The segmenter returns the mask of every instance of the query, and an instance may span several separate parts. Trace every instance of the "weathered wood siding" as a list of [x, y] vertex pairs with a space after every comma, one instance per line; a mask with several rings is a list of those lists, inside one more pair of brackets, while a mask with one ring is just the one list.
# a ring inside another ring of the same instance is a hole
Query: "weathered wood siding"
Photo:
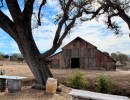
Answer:
[[71, 42], [62, 48], [62, 52], [59, 53], [49, 58], [52, 62], [52, 67], [55, 68], [70, 68], [72, 67], [72, 63], [71, 63], [73, 58], [78, 58], [79, 60], [80, 68], [87, 69], [93, 69], [110, 70], [115, 70], [115, 61], [113, 59], [106, 55], [102, 52], [97, 49], [98, 48], [93, 45], [78, 37], [78, 38], [75, 39]]
[[71, 67], [71, 58], [79, 58], [80, 60], [80, 68], [91, 69], [95, 69], [96, 67], [96, 52], [97, 48], [91, 44], [87, 42], [80, 39], [79, 40], [75, 40], [68, 45], [63, 48], [62, 51], [62, 55], [64, 59], [65, 57], [65, 63], [67, 63], [67, 68]]
[[98, 50], [97, 51], [97, 55], [96, 59], [97, 57], [96, 65], [98, 69], [111, 70], [115, 70], [116, 69], [115, 64], [116, 62], [111, 58], [102, 52]]
[[47, 60], [50, 60], [51, 62], [51, 67], [54, 68], [62, 68], [60, 67], [64, 68], [65, 67], [64, 58], [62, 57], [62, 53], [61, 52], [59, 53], [55, 55], [54, 55]]

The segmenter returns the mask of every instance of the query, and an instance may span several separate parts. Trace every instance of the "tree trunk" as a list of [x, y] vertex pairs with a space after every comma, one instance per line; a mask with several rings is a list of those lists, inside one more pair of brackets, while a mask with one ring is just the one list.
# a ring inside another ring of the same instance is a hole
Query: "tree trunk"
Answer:
[[16, 28], [19, 35], [19, 37], [18, 41], [16, 41], [23, 56], [25, 60], [32, 72], [36, 80], [36, 82], [33, 86], [34, 88], [38, 88], [39, 89], [44, 87], [46, 83], [48, 77], [53, 77], [52, 73], [50, 71], [46, 65], [45, 62], [45, 58], [42, 60], [41, 61], [40, 55], [41, 55], [35, 43], [33, 38], [32, 33], [31, 31], [28, 31], [32, 28], [26, 27], [21, 28], [21, 26], [19, 27], [18, 25], [17, 28]]

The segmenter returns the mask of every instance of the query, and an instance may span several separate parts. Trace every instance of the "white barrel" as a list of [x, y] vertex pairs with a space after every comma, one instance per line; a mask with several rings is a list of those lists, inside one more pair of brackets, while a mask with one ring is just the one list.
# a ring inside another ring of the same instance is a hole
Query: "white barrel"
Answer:
[[52, 94], [56, 93], [57, 85], [57, 79], [52, 78], [48, 78], [46, 85], [46, 93], [51, 94]]

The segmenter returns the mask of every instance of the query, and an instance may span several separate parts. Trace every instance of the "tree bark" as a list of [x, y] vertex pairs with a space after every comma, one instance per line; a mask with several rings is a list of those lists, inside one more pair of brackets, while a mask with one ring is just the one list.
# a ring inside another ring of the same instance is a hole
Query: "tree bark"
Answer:
[[129, 30], [130, 28], [130, 18], [123, 10], [119, 10], [119, 16], [127, 23]]
[[18, 45], [19, 49], [21, 52], [23, 56], [26, 61], [26, 62], [31, 70], [36, 80], [36, 85], [35, 83], [34, 88], [42, 88], [46, 83], [48, 77], [53, 77], [52, 73], [50, 71], [46, 65], [45, 62], [45, 57], [41, 59], [41, 54], [38, 49], [33, 38], [32, 33], [31, 25], [31, 21], [33, 10], [33, 5], [35, 0], [27, 0], [23, 12], [21, 10], [18, 4], [17, 0], [5, 0], [9, 10], [12, 17], [12, 20], [10, 20], [0, 9], [0, 27], [6, 31], [16, 42]]
[[17, 43], [21, 52], [23, 55], [23, 56], [32, 72], [36, 80], [36, 85], [35, 83], [34, 88], [43, 88], [41, 87], [45, 86], [46, 82], [48, 77], [53, 77], [53, 76], [48, 68], [45, 63], [45, 58], [41, 59], [40, 55], [41, 55], [35, 43], [32, 35], [31, 29], [28, 25], [27, 27], [25, 24], [20, 26], [17, 25], [16, 29], [19, 35], [19, 41], [17, 41]]

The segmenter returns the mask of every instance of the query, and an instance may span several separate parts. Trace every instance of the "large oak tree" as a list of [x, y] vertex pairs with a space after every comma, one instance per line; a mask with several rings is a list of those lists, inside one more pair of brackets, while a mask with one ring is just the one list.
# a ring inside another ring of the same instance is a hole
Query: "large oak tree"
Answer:
[[[33, 12], [35, 11], [34, 7], [36, 0], [22, 0], [24, 1], [24, 5], [23, 6], [19, 5], [19, 1], [17, 0], [0, 0], [0, 28], [4, 30], [7, 33], [15, 40], [18, 45], [19, 49], [21, 52], [28, 65], [32, 72], [35, 77], [36, 81], [33, 87], [38, 88], [39, 88], [43, 87], [46, 83], [48, 77], [53, 77], [52, 73], [50, 71], [46, 65], [45, 62], [46, 58], [51, 55], [59, 48], [62, 43], [63, 40], [70, 31], [71, 29], [75, 24], [76, 20], [80, 18], [83, 19], [82, 16], [84, 13], [87, 14], [92, 14], [93, 12], [91, 6], [91, 0], [57, 0], [58, 3], [59, 1], [59, 6], [61, 10], [62, 13], [58, 14], [57, 15], [56, 21], [57, 23], [57, 30], [56, 30], [53, 42], [53, 46], [47, 51], [43, 53], [41, 53], [38, 49], [33, 37], [31, 25]], [[41, 25], [40, 15], [42, 11], [43, 14], [44, 13], [42, 10], [42, 6], [45, 6], [46, 2], [46, 0], [42, 0], [42, 2], [37, 6], [39, 6], [37, 18], [38, 18], [37, 25]], [[5, 4], [8, 7], [5, 9], [9, 10], [12, 19], [9, 18], [8, 15], [4, 14], [3, 10], [2, 9]], [[22, 6], [23, 8], [21, 11]], [[51, 1], [54, 2], [53, 0]]]

